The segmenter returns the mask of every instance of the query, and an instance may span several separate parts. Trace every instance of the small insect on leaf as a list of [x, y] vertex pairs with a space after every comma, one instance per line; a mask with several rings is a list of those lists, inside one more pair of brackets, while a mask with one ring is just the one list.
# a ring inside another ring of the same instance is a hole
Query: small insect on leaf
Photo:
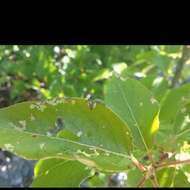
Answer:
[[89, 106], [90, 110], [93, 110], [96, 106], [97, 102], [96, 101], [92, 96], [91, 94], [88, 94], [85, 99], [87, 100], [88, 108]]

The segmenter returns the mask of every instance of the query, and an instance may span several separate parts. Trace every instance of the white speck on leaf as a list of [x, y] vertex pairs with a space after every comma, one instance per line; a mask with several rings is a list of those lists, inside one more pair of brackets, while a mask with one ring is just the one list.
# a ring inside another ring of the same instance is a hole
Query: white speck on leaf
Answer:
[[19, 121], [20, 124], [22, 128], [26, 128], [26, 121], [24, 119], [23, 121]]
[[155, 98], [153, 98], [152, 96], [150, 100], [152, 104], [153, 104], [157, 102]]
[[87, 157], [91, 157], [92, 156], [84, 151], [78, 150], [77, 151], [78, 154], [82, 154]]
[[32, 109], [36, 108], [37, 109], [41, 111], [42, 113], [46, 107], [42, 102], [38, 102], [35, 104], [31, 104], [30, 107]]
[[31, 113], [30, 120], [33, 121], [35, 120], [35, 118]]
[[189, 115], [186, 115], [185, 118], [185, 122], [190, 123], [190, 119]]
[[36, 108], [36, 105], [35, 104], [31, 104], [30, 107], [32, 109]]
[[53, 136], [52, 135], [52, 133], [48, 132], [45, 134], [49, 137]]
[[4, 146], [7, 150], [12, 151], [14, 150], [14, 146], [10, 144], [4, 144]]
[[107, 156], [111, 155], [107, 152], [104, 154]]
[[82, 131], [78, 131], [76, 135], [79, 137], [81, 137], [83, 133]]
[[187, 109], [186, 108], [182, 108], [181, 111], [181, 113], [183, 113], [187, 111]]
[[43, 149], [45, 145], [45, 143], [41, 143], [40, 145], [40, 149]]

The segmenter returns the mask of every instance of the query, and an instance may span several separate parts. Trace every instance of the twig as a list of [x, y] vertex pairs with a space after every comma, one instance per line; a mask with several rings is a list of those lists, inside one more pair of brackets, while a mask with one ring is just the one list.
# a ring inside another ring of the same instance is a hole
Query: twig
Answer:
[[159, 187], [159, 185], [157, 179], [158, 178], [153, 177], [155, 178], [151, 178], [150, 176], [150, 179], [153, 185], [153, 187]]
[[147, 170], [144, 166], [144, 165], [139, 162], [132, 154], [131, 156], [131, 160], [133, 163], [141, 172], [145, 172]]
[[166, 167], [170, 167], [175, 166], [179, 164], [189, 163], [190, 165], [190, 160], [184, 160], [182, 161], [173, 161], [166, 163], [159, 164], [155, 166], [155, 168], [160, 170], [161, 169]]
[[179, 79], [184, 65], [186, 60], [189, 58], [190, 54], [190, 46], [186, 45], [188, 46], [183, 46], [182, 52], [182, 56], [178, 63], [177, 64], [176, 70], [174, 76], [174, 77], [171, 84], [171, 88], [175, 87], [175, 86]]
[[150, 160], [152, 164], [151, 171], [152, 169], [151, 173], [152, 171], [152, 176], [151, 174], [150, 179], [154, 187], [159, 187], [159, 185], [156, 174], [155, 167], [155, 162], [152, 155], [152, 154], [151, 150], [148, 155]]
[[137, 186], [138, 187], [142, 187], [144, 184], [147, 178], [147, 172], [140, 181]]

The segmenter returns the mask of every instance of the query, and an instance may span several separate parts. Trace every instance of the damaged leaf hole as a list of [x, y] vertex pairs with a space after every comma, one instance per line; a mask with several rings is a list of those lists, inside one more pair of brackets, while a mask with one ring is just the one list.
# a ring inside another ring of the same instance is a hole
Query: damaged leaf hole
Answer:
[[47, 136], [50, 136], [55, 135], [59, 132], [65, 128], [64, 122], [62, 118], [61, 117], [57, 117], [57, 119], [56, 119], [54, 128], [50, 129], [47, 133]]

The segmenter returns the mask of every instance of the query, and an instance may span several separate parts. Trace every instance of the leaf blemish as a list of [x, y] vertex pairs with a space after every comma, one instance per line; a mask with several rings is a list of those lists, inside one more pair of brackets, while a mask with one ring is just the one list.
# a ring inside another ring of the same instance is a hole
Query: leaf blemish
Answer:
[[30, 120], [33, 121], [35, 120], [35, 118], [31, 113]]
[[78, 131], [76, 135], [79, 137], [81, 137], [83, 133], [82, 131]]
[[26, 121], [24, 119], [23, 121], [19, 121], [20, 124], [22, 128], [26, 128]]
[[44, 149], [45, 143], [41, 143], [40, 145], [40, 149]]
[[64, 127], [64, 123], [62, 118], [58, 117], [55, 123], [55, 128], [56, 126], [57, 130], [62, 130]]
[[4, 144], [4, 146], [7, 150], [12, 151], [14, 150], [14, 146], [10, 144]]
[[107, 156], [111, 155], [107, 152], [104, 154]]
[[62, 156], [64, 154], [62, 153], [57, 153], [58, 156]]
[[152, 96], [150, 100], [152, 104], [153, 104], [157, 102], [155, 98], [153, 98]]

